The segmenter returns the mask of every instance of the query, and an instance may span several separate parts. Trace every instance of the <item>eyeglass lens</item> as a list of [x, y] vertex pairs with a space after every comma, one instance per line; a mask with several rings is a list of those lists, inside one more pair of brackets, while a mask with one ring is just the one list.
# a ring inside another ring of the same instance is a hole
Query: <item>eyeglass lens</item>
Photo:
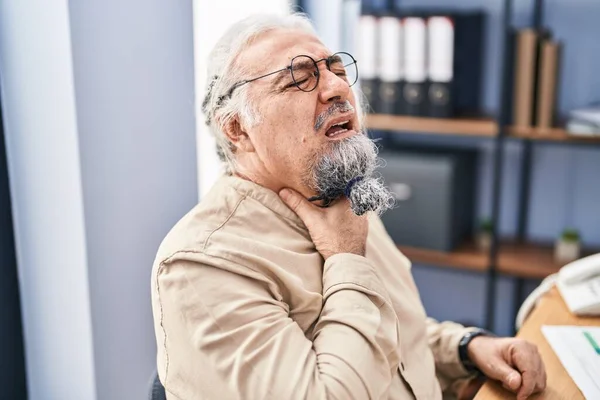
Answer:
[[[303, 91], [309, 92], [315, 89], [318, 84], [319, 73], [317, 63], [311, 57], [302, 55], [294, 58], [291, 64], [291, 71], [294, 82], [299, 89]], [[356, 83], [358, 76], [356, 61], [348, 53], [336, 53], [328, 58], [329, 70], [344, 80], [351, 86]]]

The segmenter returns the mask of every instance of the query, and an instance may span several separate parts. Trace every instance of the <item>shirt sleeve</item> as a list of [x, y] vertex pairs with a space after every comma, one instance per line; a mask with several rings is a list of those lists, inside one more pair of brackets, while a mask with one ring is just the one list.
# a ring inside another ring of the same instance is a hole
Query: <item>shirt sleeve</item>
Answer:
[[224, 261], [204, 254], [193, 261], [176, 259], [160, 264], [155, 279], [155, 318], [160, 322], [157, 328], [157, 343], [164, 348], [164, 358], [158, 362], [161, 379], [167, 391], [182, 400], [197, 399], [210, 392], [224, 399], [372, 399], [386, 398], [393, 377], [398, 373], [399, 355], [399, 338], [398, 321], [387, 294], [369, 261], [365, 257], [349, 254], [339, 254], [327, 259], [323, 274], [323, 307], [310, 339], [288, 315], [289, 309], [277, 293], [272, 279], [242, 266], [224, 267]]
[[443, 391], [452, 390], [451, 388], [456, 381], [462, 379], [471, 379], [474, 375], [465, 369], [460, 359], [458, 350], [459, 342], [463, 336], [476, 328], [467, 328], [457, 323], [451, 322], [439, 322], [432, 318], [427, 318], [426, 324], [427, 328], [428, 344], [434, 356], [438, 378]]

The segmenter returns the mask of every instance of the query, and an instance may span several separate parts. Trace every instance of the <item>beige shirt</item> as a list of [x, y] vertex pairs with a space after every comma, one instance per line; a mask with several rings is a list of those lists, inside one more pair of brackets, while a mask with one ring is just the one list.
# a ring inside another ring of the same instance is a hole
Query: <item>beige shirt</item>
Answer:
[[365, 257], [351, 254], [337, 254], [325, 261], [316, 250], [302, 221], [270, 190], [237, 177], [222, 177], [200, 204], [178, 222], [160, 246], [152, 274], [152, 302], [158, 350], [157, 361], [159, 375], [170, 399], [274, 399], [442, 399], [442, 391], [467, 374], [458, 359], [458, 341], [468, 330], [459, 324], [437, 322], [427, 318], [410, 270], [410, 262], [398, 250], [386, 232], [379, 218], [371, 216]]

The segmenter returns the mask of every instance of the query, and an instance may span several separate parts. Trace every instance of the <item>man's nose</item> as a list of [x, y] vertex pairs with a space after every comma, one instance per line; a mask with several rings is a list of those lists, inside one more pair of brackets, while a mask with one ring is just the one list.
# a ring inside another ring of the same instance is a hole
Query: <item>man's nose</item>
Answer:
[[320, 71], [319, 88], [319, 98], [321, 102], [326, 103], [337, 101], [342, 101], [347, 100], [350, 88], [347, 82], [342, 78], [325, 68]]

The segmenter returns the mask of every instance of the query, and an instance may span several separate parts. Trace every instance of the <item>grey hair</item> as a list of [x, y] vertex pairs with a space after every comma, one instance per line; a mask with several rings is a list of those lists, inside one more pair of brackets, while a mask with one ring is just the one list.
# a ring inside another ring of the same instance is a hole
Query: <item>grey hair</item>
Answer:
[[224, 129], [234, 118], [238, 117], [242, 123], [248, 126], [253, 126], [260, 122], [260, 117], [257, 113], [252, 100], [248, 94], [248, 85], [239, 86], [228, 99], [227, 93], [234, 84], [245, 79], [253, 78], [247, 68], [237, 62], [240, 54], [251, 45], [254, 40], [259, 36], [270, 31], [280, 29], [299, 30], [316, 35], [315, 29], [307, 17], [299, 12], [290, 15], [260, 14], [251, 16], [239, 21], [230, 27], [213, 48], [209, 56], [208, 75], [207, 87], [202, 106], [206, 124], [216, 140], [217, 146], [217, 152], [220, 158], [224, 162], [229, 173], [237, 170], [234, 155], [235, 148], [224, 133]]

